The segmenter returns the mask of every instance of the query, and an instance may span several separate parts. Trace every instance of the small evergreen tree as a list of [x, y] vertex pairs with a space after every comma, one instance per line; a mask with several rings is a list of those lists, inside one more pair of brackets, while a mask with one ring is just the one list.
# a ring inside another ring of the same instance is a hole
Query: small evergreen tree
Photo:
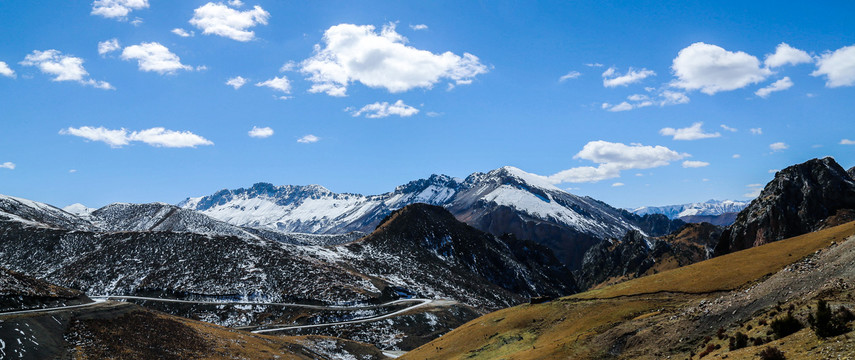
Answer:
[[839, 335], [850, 331], [847, 322], [852, 320], [852, 313], [842, 307], [835, 315], [825, 300], [818, 300], [817, 307], [814, 316], [808, 319], [812, 320], [811, 325], [817, 336], [825, 338]]

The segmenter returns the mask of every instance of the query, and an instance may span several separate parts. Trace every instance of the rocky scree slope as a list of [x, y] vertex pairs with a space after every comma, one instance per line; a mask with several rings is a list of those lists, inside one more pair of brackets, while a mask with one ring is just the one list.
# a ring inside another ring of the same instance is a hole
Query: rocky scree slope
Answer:
[[753, 200], [747, 208], [740, 212], [735, 222], [724, 231], [718, 244], [715, 249], [715, 255], [720, 255], [807, 233], [818, 229], [821, 222], [841, 209], [855, 209], [855, 181], [833, 158], [828, 157], [821, 159], [813, 159], [806, 162], [788, 167], [778, 172], [773, 180], [767, 184], [757, 199]]

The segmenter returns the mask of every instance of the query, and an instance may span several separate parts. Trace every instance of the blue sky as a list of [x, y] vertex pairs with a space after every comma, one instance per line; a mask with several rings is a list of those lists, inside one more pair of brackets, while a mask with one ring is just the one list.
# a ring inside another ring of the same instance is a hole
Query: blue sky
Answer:
[[509, 165], [543, 176], [572, 193], [591, 196], [619, 207], [672, 204], [711, 199], [746, 199], [778, 169], [815, 157], [832, 155], [846, 168], [855, 166], [855, 25], [853, 2], [717, 2], [710, 4], [675, 2], [482, 2], [341, 2], [101, 0], [97, 1], [0, 1], [0, 171], [0, 193], [66, 206], [76, 201], [96, 208], [112, 202], [170, 202], [264, 181], [279, 184], [321, 184], [336, 192], [382, 193], [408, 181], [438, 173], [460, 177]]

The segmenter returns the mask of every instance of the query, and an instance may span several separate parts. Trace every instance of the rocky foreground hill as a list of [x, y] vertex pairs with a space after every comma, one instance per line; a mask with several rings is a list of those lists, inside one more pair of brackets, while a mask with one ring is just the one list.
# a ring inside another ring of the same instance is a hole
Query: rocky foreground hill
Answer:
[[715, 250], [716, 256], [807, 233], [819, 229], [822, 221], [834, 215], [840, 210], [855, 209], [855, 181], [831, 156], [791, 166], [777, 172], [774, 179], [768, 183], [760, 194], [747, 208], [740, 212], [735, 222], [725, 230]]

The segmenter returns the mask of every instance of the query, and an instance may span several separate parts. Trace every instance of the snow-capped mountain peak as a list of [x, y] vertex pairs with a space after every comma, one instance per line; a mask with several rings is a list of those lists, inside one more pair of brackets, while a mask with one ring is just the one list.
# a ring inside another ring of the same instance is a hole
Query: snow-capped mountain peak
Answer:
[[639, 215], [654, 214], [662, 214], [667, 216], [672, 219], [688, 216], [709, 215], [714, 216], [728, 213], [739, 212], [747, 206], [749, 202], [730, 200], [716, 200], [712, 199], [705, 202], [660, 206], [645, 206], [630, 210], [632, 212]]

